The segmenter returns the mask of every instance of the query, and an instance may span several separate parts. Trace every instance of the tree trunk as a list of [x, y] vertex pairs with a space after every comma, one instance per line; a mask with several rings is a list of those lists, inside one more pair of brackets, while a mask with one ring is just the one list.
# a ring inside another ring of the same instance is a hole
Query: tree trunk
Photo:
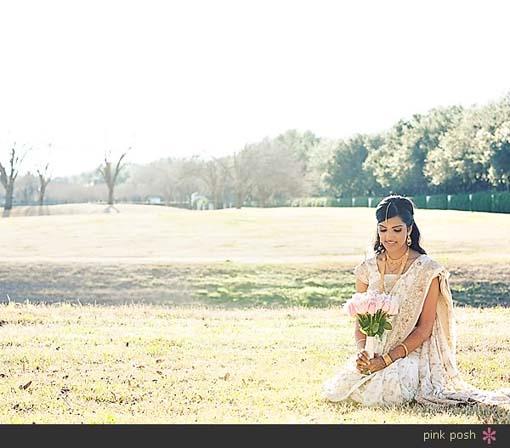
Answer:
[[108, 203], [109, 205], [113, 205], [114, 201], [114, 189], [113, 187], [109, 187], [108, 190]]
[[237, 209], [241, 209], [244, 201], [243, 198], [243, 196], [241, 192], [237, 192], [237, 193], [235, 196], [236, 201], [236, 205], [235, 205]]
[[39, 194], [39, 206], [43, 206], [45, 190], [45, 188], [41, 186], [41, 188]]
[[9, 184], [6, 190], [5, 202], [4, 206], [4, 210], [10, 210], [12, 209], [13, 193], [13, 184]]

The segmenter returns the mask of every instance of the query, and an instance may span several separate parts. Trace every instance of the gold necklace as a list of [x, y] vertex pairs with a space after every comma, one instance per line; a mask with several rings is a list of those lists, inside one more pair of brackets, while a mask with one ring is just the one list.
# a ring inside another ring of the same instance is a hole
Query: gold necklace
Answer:
[[401, 264], [404, 257], [406, 256], [407, 250], [398, 259], [394, 259], [390, 258], [388, 253], [385, 253], [385, 260], [387, 264], [389, 269], [388, 268], [389, 273], [394, 273], [395, 269], [397, 271]]
[[387, 255], [386, 253], [385, 259], [385, 263], [384, 261], [382, 271], [380, 274], [380, 292], [383, 293], [390, 294], [394, 287], [397, 283], [404, 269], [408, 259], [409, 255], [409, 247], [408, 247], [403, 257], [403, 262], [401, 263], [400, 268], [392, 288], [391, 288], [389, 292], [386, 292], [385, 287], [384, 278], [386, 267]]
[[390, 264], [392, 263], [395, 264], [401, 263], [400, 262], [405, 255], [406, 257], [407, 249], [400, 257], [396, 259], [392, 259], [386, 251], [386, 258]]

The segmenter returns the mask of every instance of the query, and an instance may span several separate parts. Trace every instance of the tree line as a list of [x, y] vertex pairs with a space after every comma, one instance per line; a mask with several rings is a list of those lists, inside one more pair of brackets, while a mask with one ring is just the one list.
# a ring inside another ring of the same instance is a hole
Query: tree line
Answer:
[[215, 209], [230, 206], [241, 207], [245, 205], [268, 206], [282, 204], [291, 199], [301, 197], [324, 197], [381, 196], [393, 192], [409, 195], [472, 192], [494, 189], [510, 191], [510, 93], [499, 100], [485, 105], [466, 108], [459, 106], [437, 108], [399, 121], [386, 131], [374, 134], [358, 134], [346, 139], [321, 138], [310, 131], [289, 130], [275, 137], [248, 144], [231, 155], [208, 159], [198, 156], [183, 158], [165, 158], [143, 165], [127, 163], [128, 150], [114, 160], [108, 154], [96, 170], [77, 176], [51, 179], [48, 173], [48, 163], [35, 173], [27, 173], [16, 182], [19, 169], [24, 156], [13, 147], [8, 164], [0, 164], [0, 179], [5, 191], [5, 208], [12, 207], [13, 192], [20, 203], [37, 201], [42, 206], [46, 194], [50, 202], [115, 201], [144, 202], [152, 196], [161, 198], [165, 204], [191, 204], [194, 195], [203, 195]]

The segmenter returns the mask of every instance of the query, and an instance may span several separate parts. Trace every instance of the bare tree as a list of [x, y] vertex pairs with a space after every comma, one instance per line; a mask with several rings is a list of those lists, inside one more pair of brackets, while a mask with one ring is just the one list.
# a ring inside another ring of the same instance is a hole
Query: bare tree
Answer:
[[246, 145], [242, 150], [233, 154], [230, 159], [230, 168], [228, 172], [234, 197], [235, 205], [236, 208], [240, 209], [253, 188], [253, 171], [256, 165], [255, 162], [255, 154], [252, 147]]
[[258, 206], [265, 207], [271, 205], [271, 202], [282, 202], [288, 198], [295, 197], [301, 193], [303, 183], [303, 174], [302, 161], [298, 160], [293, 150], [287, 146], [278, 141], [266, 139], [256, 145], [256, 163], [252, 164], [251, 174], [254, 180], [254, 186], [252, 195], [257, 202]]
[[213, 157], [212, 160], [206, 161], [201, 170], [200, 175], [203, 180], [207, 185], [212, 198], [215, 209], [222, 209], [225, 197], [225, 188], [229, 174], [229, 168], [223, 159]]
[[38, 199], [39, 203], [39, 206], [42, 206], [44, 202], [44, 197], [47, 185], [51, 182], [51, 177], [48, 173], [49, 163], [47, 163], [44, 168], [45, 169], [38, 169], [36, 170], [38, 175], [39, 181], [39, 186], [38, 191], [39, 195]]
[[112, 163], [110, 159], [110, 154], [105, 154], [105, 160], [104, 164], [98, 169], [103, 178], [107, 186], [108, 190], [108, 204], [113, 207], [114, 199], [114, 190], [119, 174], [126, 165], [121, 163], [131, 148], [128, 148], [126, 152], [122, 153], [115, 167], [112, 170]]
[[187, 178], [194, 177], [198, 178], [204, 184], [207, 191], [207, 194], [213, 204], [215, 209], [222, 209], [225, 197], [225, 189], [229, 175], [228, 172], [229, 169], [224, 160], [213, 157], [209, 160], [205, 160], [194, 157], [186, 163], [185, 167], [183, 168], [182, 175]]
[[37, 177], [30, 172], [23, 175], [19, 175], [16, 180], [13, 193], [13, 198], [19, 199], [19, 204], [32, 204], [37, 193]]
[[4, 210], [8, 211], [12, 209], [13, 196], [14, 188], [14, 184], [19, 172], [19, 168], [25, 156], [27, 151], [20, 155], [16, 148], [16, 142], [11, 149], [10, 154], [9, 167], [9, 173], [1, 162], [0, 165], [0, 180], [5, 189], [5, 197]]

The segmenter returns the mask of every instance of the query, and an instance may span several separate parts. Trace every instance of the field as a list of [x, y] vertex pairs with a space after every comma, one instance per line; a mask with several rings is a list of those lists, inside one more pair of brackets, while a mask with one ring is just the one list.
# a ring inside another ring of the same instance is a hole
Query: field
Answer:
[[[325, 402], [320, 396], [320, 383], [353, 353], [352, 323], [338, 311], [355, 286], [351, 268], [362, 259], [374, 235], [374, 209], [295, 208], [225, 210], [197, 212], [154, 206], [119, 205], [105, 213], [105, 206], [89, 204], [14, 209], [10, 217], [0, 220], [0, 346], [0, 423], [84, 422], [239, 423], [348, 423], [510, 423], [508, 410], [477, 407], [433, 410], [416, 405], [380, 410]], [[449, 269], [459, 328], [459, 364], [468, 382], [487, 389], [506, 387], [510, 378], [510, 332], [506, 331], [510, 312], [510, 215], [430, 210], [415, 211], [427, 253]]]

